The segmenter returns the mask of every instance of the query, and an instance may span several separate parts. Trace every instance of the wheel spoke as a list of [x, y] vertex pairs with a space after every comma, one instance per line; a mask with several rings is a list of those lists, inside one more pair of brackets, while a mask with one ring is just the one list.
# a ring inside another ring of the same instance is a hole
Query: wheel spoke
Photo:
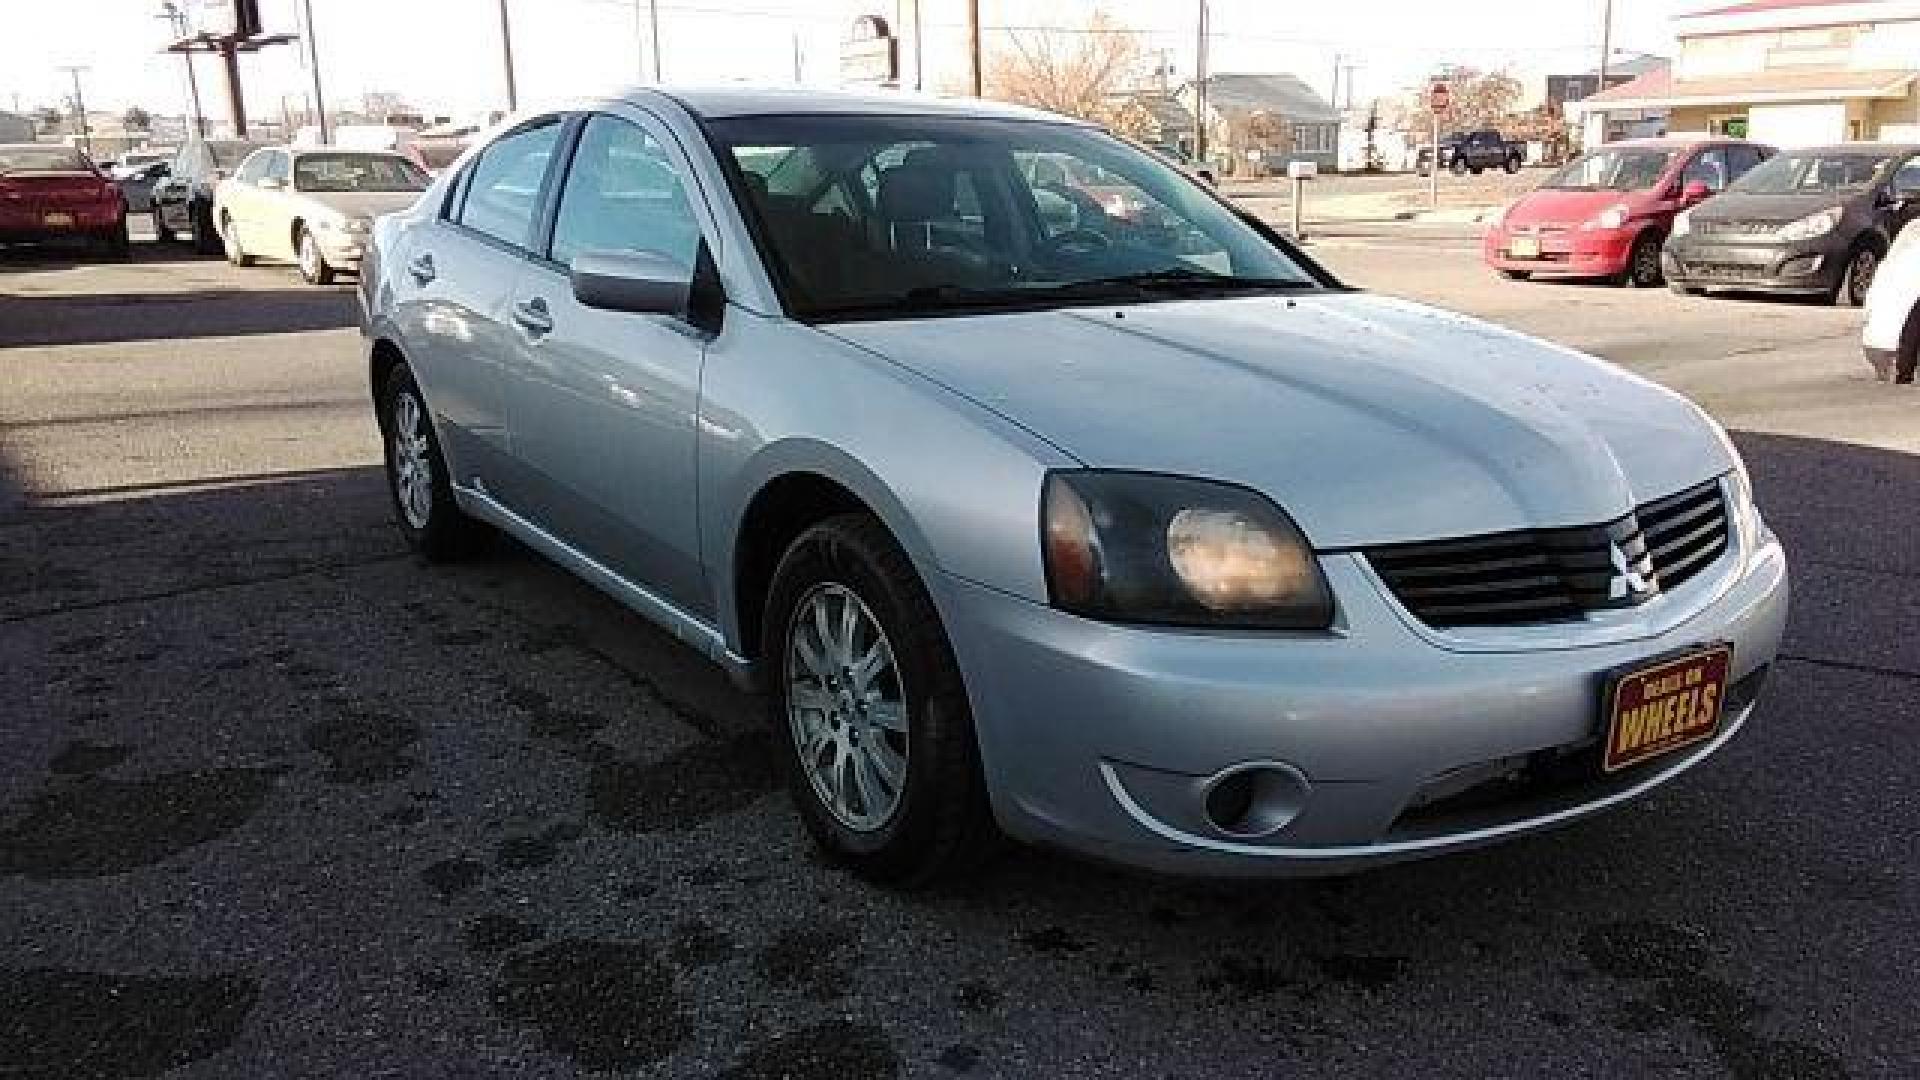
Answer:
[[857, 692], [864, 692], [869, 689], [876, 676], [890, 666], [891, 658], [883, 640], [876, 638], [865, 654], [851, 664], [851, 677]]
[[816, 682], [803, 680], [792, 683], [789, 688], [789, 702], [792, 707], [800, 710], [804, 713], [818, 713], [824, 715], [833, 709], [834, 701]]
[[793, 638], [793, 649], [795, 654], [816, 680], [824, 681], [830, 675], [830, 668], [826, 660], [811, 643], [806, 640], [804, 628], [796, 628]]
[[887, 794], [879, 788], [878, 780], [871, 766], [871, 760], [865, 750], [857, 750], [849, 754], [849, 764], [854, 786], [861, 802], [861, 817], [874, 817], [888, 804]]
[[903, 786], [906, 768], [906, 759], [894, 751], [884, 738], [876, 737], [866, 743], [866, 757], [878, 777], [885, 785], [890, 794], [897, 796]]
[[824, 651], [824, 660], [830, 668], [837, 668], [845, 662], [845, 658], [840, 654], [831, 623], [827, 595], [823, 593], [815, 598], [812, 604], [813, 628], [816, 639]]
[[861, 614], [857, 600], [849, 593], [841, 597], [841, 616], [836, 643], [842, 663], [850, 665], [857, 645], [857, 639]]
[[909, 732], [903, 703], [884, 699], [877, 699], [869, 702], [867, 708], [867, 716], [873, 724], [887, 731], [904, 735]]

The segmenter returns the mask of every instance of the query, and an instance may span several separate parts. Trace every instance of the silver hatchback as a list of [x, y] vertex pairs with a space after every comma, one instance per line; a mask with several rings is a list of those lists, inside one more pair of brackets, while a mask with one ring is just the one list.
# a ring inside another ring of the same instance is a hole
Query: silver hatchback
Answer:
[[446, 171], [413, 209], [378, 220], [360, 287], [371, 380], [400, 524], [428, 557], [456, 557], [496, 529], [508, 532], [665, 627], [766, 695], [801, 817], [826, 850], [872, 879], [917, 884], [971, 866], [1005, 834], [1135, 865], [1208, 874], [1317, 874], [1455, 850], [1566, 822], [1643, 794], [1711, 755], [1747, 722], [1780, 640], [1788, 604], [1785, 555], [1755, 509], [1743, 465], [1721, 429], [1689, 402], [1606, 363], [1470, 319], [1348, 289], [1286, 241], [1165, 162], [1091, 126], [976, 101], [731, 90], [642, 91], [512, 120]]

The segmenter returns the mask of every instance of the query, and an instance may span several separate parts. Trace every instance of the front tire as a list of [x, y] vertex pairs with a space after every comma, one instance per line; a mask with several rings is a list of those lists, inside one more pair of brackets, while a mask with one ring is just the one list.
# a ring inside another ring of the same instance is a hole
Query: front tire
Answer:
[[450, 473], [421, 394], [408, 365], [397, 364], [386, 379], [380, 400], [379, 421], [384, 444], [387, 476], [398, 522], [411, 548], [432, 561], [454, 561], [483, 547], [490, 534], [488, 527], [464, 514], [453, 498]]
[[166, 225], [161, 209], [156, 205], [151, 212], [153, 229], [156, 241], [160, 243], [169, 244], [175, 242], [177, 238], [174, 232]]
[[241, 241], [228, 214], [222, 213], [220, 230], [225, 255], [230, 265], [243, 268], [254, 265], [254, 257], [244, 251]]
[[1878, 269], [1880, 259], [1878, 251], [1869, 244], [1857, 245], [1849, 254], [1847, 262], [1834, 288], [1831, 301], [1838, 307], [1859, 307], [1864, 305]]
[[196, 252], [202, 255], [222, 255], [223, 246], [219, 235], [213, 224], [211, 208], [193, 208], [190, 203], [189, 216], [191, 224], [193, 245]]
[[1463, 176], [1467, 174], [1469, 170], [1469, 165], [1465, 157], [1456, 155], [1452, 161], [1450, 168], [1452, 173], [1456, 176]]
[[1661, 264], [1662, 241], [1660, 237], [1644, 232], [1634, 243], [1630, 250], [1627, 267], [1620, 274], [1618, 284], [1631, 288], [1656, 288], [1664, 283], [1664, 274]]
[[1516, 156], [1511, 156], [1505, 160], [1504, 171], [1509, 175], [1517, 174], [1522, 166], [1521, 160]]
[[806, 531], [790, 546], [774, 575], [765, 611], [760, 654], [767, 673], [771, 714], [795, 805], [812, 838], [834, 860], [869, 881], [906, 888], [923, 887], [978, 866], [997, 844], [965, 688], [937, 611], [908, 556], [877, 520], [862, 513], [831, 518]]
[[335, 270], [328, 265], [315, 237], [311, 231], [303, 227], [300, 231], [296, 242], [297, 260], [301, 277], [309, 284], [319, 286], [331, 285], [335, 279]]

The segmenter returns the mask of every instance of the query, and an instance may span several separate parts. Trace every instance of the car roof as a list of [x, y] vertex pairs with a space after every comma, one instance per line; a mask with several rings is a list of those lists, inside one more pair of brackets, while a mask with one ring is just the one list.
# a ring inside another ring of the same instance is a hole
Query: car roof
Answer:
[[616, 96], [637, 104], [654, 94], [669, 97], [698, 117], [711, 119], [750, 116], [793, 115], [850, 115], [941, 116], [1038, 121], [1085, 126], [1084, 121], [1022, 106], [969, 98], [946, 97], [905, 91], [850, 91], [781, 87], [720, 86], [708, 87], [638, 88]]
[[1857, 154], [1862, 155], [1894, 155], [1920, 153], [1920, 144], [1865, 142], [1849, 142], [1832, 144], [1788, 147], [1782, 152], [1791, 155], [1815, 155], [1838, 156]]

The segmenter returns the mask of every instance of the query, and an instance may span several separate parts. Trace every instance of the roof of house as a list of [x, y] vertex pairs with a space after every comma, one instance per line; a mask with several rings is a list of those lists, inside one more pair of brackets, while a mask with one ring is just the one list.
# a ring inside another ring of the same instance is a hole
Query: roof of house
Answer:
[[1208, 105], [1222, 114], [1245, 114], [1260, 112], [1282, 115], [1295, 122], [1337, 123], [1340, 119], [1338, 111], [1295, 75], [1288, 73], [1222, 73], [1210, 76], [1207, 82]]
[[1823, 7], [1844, 4], [1857, 4], [1861, 0], [1745, 0], [1745, 2], [1699, 11], [1684, 13], [1678, 17], [1684, 18], [1748, 14], [1793, 9]]
[[[1623, 76], [1639, 77], [1657, 69], [1665, 68], [1670, 65], [1670, 60], [1665, 57], [1648, 54], [1641, 54], [1629, 59], [1621, 59], [1610, 62], [1608, 68], [1609, 78], [1615, 78]], [[1599, 74], [1598, 69], [1591, 69], [1585, 73], [1584, 77], [1597, 79]]]
[[1143, 93], [1133, 99], [1153, 120], [1162, 130], [1187, 131], [1193, 128], [1193, 114], [1190, 108], [1171, 96], [1159, 93]]
[[1590, 97], [1573, 107], [1585, 112], [1601, 106], [1617, 109], [1640, 108], [1670, 108], [1675, 106], [1845, 100], [1904, 97], [1920, 74], [1917, 70], [1850, 71], [1779, 71], [1697, 80], [1675, 80], [1669, 67]]

